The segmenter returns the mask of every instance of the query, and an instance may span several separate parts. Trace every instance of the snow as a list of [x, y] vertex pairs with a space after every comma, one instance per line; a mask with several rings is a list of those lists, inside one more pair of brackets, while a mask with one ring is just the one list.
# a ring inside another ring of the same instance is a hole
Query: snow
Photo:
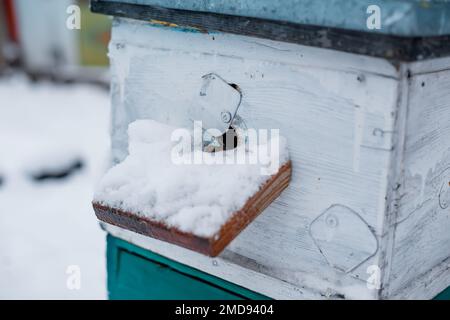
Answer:
[[[223, 159], [223, 164], [199, 162], [195, 163], [194, 159], [209, 157], [213, 154], [191, 148], [192, 140], [183, 156], [191, 160], [191, 164], [174, 161], [174, 151], [178, 155], [180, 140], [174, 138], [173, 133], [177, 132], [176, 128], [151, 120], [138, 120], [130, 124], [128, 131], [129, 154], [124, 161], [111, 168], [100, 182], [93, 201], [112, 207], [140, 215], [201, 237], [212, 237], [219, 231], [221, 226], [238, 210], [242, 208], [246, 202], [271, 176], [262, 174], [262, 167], [276, 163], [277, 167], [274, 173], [288, 160], [287, 146], [284, 138], [272, 135], [270, 140], [260, 139], [258, 144], [239, 145], [237, 149], [216, 152], [215, 156]], [[249, 160], [244, 163], [230, 163], [235, 154], [240, 151], [249, 159], [262, 150], [266, 150], [269, 161], [250, 164]], [[279, 152], [272, 152], [272, 143], [279, 147]], [[186, 127], [185, 132], [190, 133]], [[266, 149], [270, 144], [271, 149]]]
[[34, 152], [27, 158], [23, 159], [22, 165], [23, 167], [22, 171], [28, 173], [29, 176], [34, 176], [48, 172], [59, 172], [64, 171], [71, 167], [76, 161], [82, 161], [84, 157], [78, 149], [74, 147], [69, 147], [62, 145], [57, 149], [51, 146], [43, 146], [38, 150], [33, 150]]
[[[0, 78], [0, 177], [4, 179], [0, 187], [0, 299], [106, 299], [105, 233], [100, 229], [91, 206], [93, 188], [108, 162], [109, 139], [108, 134], [109, 112], [109, 98], [107, 92], [99, 88], [78, 84], [65, 85], [46, 82], [32, 83], [23, 76], [16, 75], [10, 78]], [[30, 174], [41, 171], [61, 168], [77, 158], [84, 160], [85, 167], [65, 179], [36, 182], [30, 179]], [[67, 285], [71, 280], [71, 266], [76, 266], [80, 272], [80, 289], [74, 288]]]

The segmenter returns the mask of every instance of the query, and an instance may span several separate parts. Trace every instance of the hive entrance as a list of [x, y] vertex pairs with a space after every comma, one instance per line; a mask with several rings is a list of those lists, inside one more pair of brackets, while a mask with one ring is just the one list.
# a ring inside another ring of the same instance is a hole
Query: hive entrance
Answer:
[[[223, 134], [217, 137], [210, 138], [208, 142], [205, 143], [203, 147], [203, 151], [213, 153], [222, 151], [226, 151], [235, 149], [238, 145], [238, 135], [236, 129], [230, 126]], [[211, 141], [212, 138], [215, 141]]]
[[[128, 129], [130, 152], [124, 161], [110, 169], [100, 183], [96, 192], [93, 205], [97, 216], [100, 220], [155, 238], [169, 242], [212, 256], [217, 255], [288, 186], [291, 174], [291, 163], [288, 158], [287, 145], [278, 141], [280, 147], [279, 160], [271, 173], [267, 173], [267, 166], [264, 162], [250, 163], [238, 163], [238, 161], [196, 162], [196, 155], [202, 158], [206, 154], [189, 149], [186, 159], [193, 160], [188, 162], [173, 162], [173, 142], [171, 138], [175, 128], [152, 120], [136, 120]], [[244, 151], [246, 158], [250, 153], [255, 154], [260, 148], [264, 150], [271, 141], [260, 141], [261, 145], [248, 145], [248, 150], [241, 148], [240, 137], [232, 127], [222, 137], [225, 141], [224, 145]], [[225, 160], [233, 160], [234, 153], [223, 152]], [[158, 133], [149, 138], [149, 132]]]

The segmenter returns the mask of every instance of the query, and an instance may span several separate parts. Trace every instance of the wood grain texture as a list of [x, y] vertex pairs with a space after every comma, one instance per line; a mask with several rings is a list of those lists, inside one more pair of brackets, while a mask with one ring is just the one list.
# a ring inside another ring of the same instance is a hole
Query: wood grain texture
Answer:
[[[264, 129], [279, 128], [281, 135], [287, 137], [293, 168], [291, 185], [220, 254], [218, 267], [210, 268], [210, 262], [190, 252], [137, 236], [113, 227], [108, 230], [141, 246], [191, 266], [201, 269], [271, 297], [282, 298], [306, 297], [339, 298], [377, 298], [378, 291], [366, 288], [367, 266], [379, 264], [379, 250], [368, 259], [351, 262], [353, 269], [343, 272], [332, 266], [346, 265], [340, 260], [351, 255], [357, 241], [362, 247], [373, 248], [373, 237], [378, 240], [385, 232], [382, 218], [385, 212], [389, 168], [392, 155], [398, 91], [398, 70], [385, 60], [279, 42], [218, 33], [208, 34], [182, 31], [178, 28], [165, 28], [129, 20], [115, 19], [110, 52], [112, 63], [112, 94], [113, 114], [112, 151], [116, 163], [127, 155], [127, 125], [136, 119], [149, 118], [176, 126], [189, 126], [188, 103], [201, 87], [201, 76], [214, 71], [228, 81], [238, 84], [244, 96], [239, 113], [249, 128]], [[365, 232], [352, 232], [353, 226], [343, 220], [339, 225], [339, 234], [349, 234], [348, 238], [341, 239], [333, 263], [329, 263], [310, 235], [310, 224], [334, 205], [346, 206], [362, 218], [361, 230], [368, 228], [373, 236], [363, 240], [357, 237]]]
[[395, 232], [395, 224], [398, 208], [398, 202], [401, 198], [400, 183], [403, 173], [403, 163], [406, 125], [407, 121], [409, 82], [410, 71], [407, 65], [402, 64], [399, 69], [400, 77], [398, 87], [397, 105], [395, 115], [395, 123], [394, 130], [396, 134], [392, 136], [392, 144], [394, 147], [389, 164], [386, 192], [385, 210], [383, 215], [380, 217], [383, 233], [381, 237], [380, 242], [378, 265], [381, 271], [379, 297], [383, 299], [389, 298], [390, 274], [391, 270]]
[[279, 171], [263, 184], [257, 193], [250, 197], [242, 208], [233, 214], [230, 218], [221, 228], [218, 233], [208, 238], [197, 236], [191, 233], [184, 232], [159, 222], [137, 215], [136, 213], [128, 212], [115, 208], [108, 207], [98, 203], [93, 202], [93, 207], [98, 219], [113, 225], [119, 226], [153, 238], [158, 239], [182, 246], [189, 249], [214, 257], [221, 253], [225, 247], [267, 207], [271, 202], [275, 200], [288, 185], [290, 180], [292, 169], [291, 162], [289, 161], [280, 167]]
[[403, 171], [399, 183], [398, 207], [393, 225], [395, 232], [389, 281], [389, 295], [409, 297], [426, 297], [431, 298], [446, 288], [450, 283], [450, 209], [449, 205], [450, 191], [450, 58], [410, 65], [411, 76], [408, 82], [408, 104], [403, 161]]
[[[251, 17], [277, 21], [286, 21], [298, 24], [304, 24], [328, 27], [336, 27], [367, 32], [366, 20], [369, 15], [365, 13], [369, 6], [375, 4], [372, 0], [344, 0], [322, 1], [300, 0], [261, 0], [257, 1], [251, 0], [182, 0], [94, 0], [92, 1], [117, 2], [162, 7], [169, 9], [178, 9], [190, 11], [219, 13], [229, 15]], [[384, 22], [381, 29], [376, 31], [380, 33], [403, 36], [421, 36], [444, 35], [450, 33], [450, 22], [447, 17], [450, 10], [448, 4], [440, 0], [429, 0], [426, 5], [420, 2], [407, 0], [379, 0], [375, 3], [382, 8], [381, 17]]]
[[[292, 180], [289, 187], [215, 259], [110, 225], [104, 225], [111, 234], [169, 258], [274, 298], [368, 298], [432, 298], [450, 284], [449, 250], [450, 156], [450, 58], [394, 65], [386, 60], [287, 43], [221, 33], [204, 33], [175, 26], [167, 27], [125, 19], [115, 19], [110, 50], [112, 65], [112, 154], [116, 163], [127, 156], [127, 125], [137, 119], [153, 119], [175, 126], [189, 126], [189, 101], [198, 93], [203, 75], [214, 72], [230, 82], [238, 84], [244, 94], [239, 113], [248, 128], [263, 129], [278, 128], [287, 139], [292, 163]], [[369, 266], [380, 267], [381, 286], [379, 290], [367, 287]]]
[[108, 286], [109, 299], [185, 299], [215, 299], [219, 300], [230, 299], [239, 299], [266, 300], [266, 297], [214, 276], [186, 266], [112, 236], [108, 234], [107, 241], [107, 252]]
[[[413, 61], [450, 55], [450, 35], [445, 35], [424, 37], [407, 35], [399, 36], [384, 34], [386, 26], [379, 32], [369, 32], [364, 22], [362, 26], [364, 31], [347, 30], [342, 28], [342, 23], [334, 27], [309, 24], [301, 24], [290, 22], [244, 16], [222, 14], [192, 10], [171, 9], [158, 6], [113, 2], [97, 0], [91, 2], [91, 11], [121, 17], [137, 19], [145, 21], [156, 20], [183, 26], [198, 28], [204, 32], [213, 31], [218, 31], [260, 38], [287, 42], [336, 50], [385, 58], [394, 61]], [[403, 17], [413, 10], [408, 9], [403, 13]], [[442, 10], [435, 11], [442, 14]], [[359, 15], [365, 19], [366, 15]], [[428, 25], [431, 23], [424, 23], [421, 25]], [[440, 19], [440, 28], [443, 28]]]
[[272, 298], [279, 299], [318, 299], [323, 298], [319, 292], [311, 291], [305, 288], [299, 288], [296, 286], [267, 275], [235, 264], [222, 258], [223, 254], [213, 258], [193, 251], [185, 248], [152, 238], [109, 224], [101, 222], [102, 228], [112, 235], [135, 245], [146, 250], [148, 250], [183, 264], [223, 279], [246, 288], [250, 288], [254, 291]]

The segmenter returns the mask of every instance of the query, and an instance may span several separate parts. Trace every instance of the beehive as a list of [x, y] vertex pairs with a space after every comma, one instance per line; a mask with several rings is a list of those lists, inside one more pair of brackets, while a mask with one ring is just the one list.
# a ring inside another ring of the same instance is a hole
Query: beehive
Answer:
[[201, 85], [201, 77], [211, 72], [239, 85], [244, 95], [240, 115], [249, 128], [277, 128], [288, 139], [293, 171], [291, 184], [220, 256], [214, 259], [110, 225], [104, 225], [109, 233], [158, 254], [272, 298], [363, 298], [376, 299], [399, 298], [432, 298], [450, 285], [450, 47], [450, 6], [444, 3], [429, 1], [425, 7], [414, 1], [379, 1], [382, 12], [381, 30], [367, 30], [367, 9], [371, 1], [336, 1], [332, 3], [304, 1], [216, 1], [92, 0], [92, 10], [115, 16], [110, 51], [112, 67], [112, 153], [116, 163], [122, 161], [127, 153], [127, 126], [135, 120], [148, 118], [178, 126], [186, 125], [190, 109], [183, 107]]

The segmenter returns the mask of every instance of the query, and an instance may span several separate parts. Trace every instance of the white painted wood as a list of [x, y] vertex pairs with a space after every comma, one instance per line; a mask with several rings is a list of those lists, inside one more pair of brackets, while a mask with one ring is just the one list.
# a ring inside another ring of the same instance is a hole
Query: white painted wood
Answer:
[[[115, 19], [110, 50], [112, 65], [112, 150], [115, 163], [123, 160], [127, 153], [127, 125], [136, 119], [149, 118], [177, 126], [191, 126], [192, 105], [202, 85], [202, 76], [213, 72], [242, 88], [243, 100], [238, 113], [250, 128], [280, 129], [280, 134], [287, 136], [293, 167], [293, 176], [289, 188], [234, 240], [218, 258], [212, 259], [188, 250], [111, 226], [105, 226], [108, 232], [137, 245], [274, 298], [353, 298], [430, 297], [449, 283], [448, 257], [449, 239], [448, 211], [445, 207], [449, 197], [443, 183], [447, 177], [448, 150], [450, 146], [449, 75], [444, 61], [426, 66], [404, 64], [396, 67], [381, 59], [240, 36], [215, 33], [183, 32], [173, 27], [157, 27], [146, 23], [123, 19]], [[366, 285], [374, 276], [381, 278], [381, 291]], [[380, 274], [369, 274], [374, 266], [380, 268]], [[334, 222], [328, 225], [330, 213]], [[420, 86], [424, 78], [428, 84]]]
[[[395, 237], [391, 265], [391, 274], [389, 279], [390, 295], [400, 290], [406, 296], [420, 296], [433, 297], [449, 285], [450, 229], [450, 112], [450, 59], [439, 59], [440, 66], [436, 68], [437, 62], [433, 64], [426, 61], [425, 65], [436, 67], [429, 72], [425, 72], [421, 63], [412, 64], [411, 69], [416, 71], [409, 80], [408, 107], [403, 166], [403, 171], [400, 183], [400, 196], [394, 229]], [[423, 280], [418, 280], [417, 277], [425, 279], [429, 282], [436, 282], [433, 276], [441, 278], [440, 284], [424, 288]], [[412, 292], [412, 283], [416, 283], [416, 292]], [[403, 290], [410, 286], [410, 291]], [[437, 268], [442, 272], [436, 272]]]
[[427, 73], [433, 73], [441, 71], [445, 71], [450, 69], [450, 58], [448, 57], [441, 57], [443, 58], [439, 58], [428, 60], [407, 64], [407, 66], [413, 76], [416, 75]]
[[398, 85], [398, 89], [397, 106], [395, 114], [396, 119], [394, 129], [395, 134], [392, 137], [392, 144], [394, 147], [391, 157], [386, 189], [386, 198], [384, 215], [379, 219], [383, 225], [382, 229], [384, 231], [379, 241], [380, 247], [378, 263], [381, 272], [380, 291], [380, 298], [384, 299], [388, 298], [390, 273], [391, 269], [391, 262], [393, 253], [395, 230], [394, 225], [395, 225], [398, 208], [398, 203], [400, 199], [400, 183], [402, 175], [406, 125], [407, 119], [408, 93], [409, 85], [408, 75], [410, 71], [405, 64], [399, 66], [400, 79]]
[[405, 287], [393, 293], [389, 298], [394, 299], [432, 299], [448, 287], [450, 283], [450, 257], [444, 261], [425, 273], [417, 276]]
[[299, 288], [286, 282], [268, 276], [237, 265], [221, 257], [213, 258], [194, 252], [184, 248], [138, 234], [118, 227], [102, 223], [106, 231], [113, 235], [143, 248], [168, 257], [178, 262], [182, 263], [232, 282], [239, 285], [246, 287], [275, 299], [318, 299], [323, 298], [320, 294], [312, 289], [304, 288]]
[[[367, 224], [356, 212], [347, 207], [340, 205], [333, 205], [313, 221], [310, 225], [310, 234], [316, 245], [324, 256], [328, 263], [336, 269], [347, 273], [375, 254], [378, 248], [378, 243], [376, 238]], [[349, 235], [349, 230], [353, 231]]]

